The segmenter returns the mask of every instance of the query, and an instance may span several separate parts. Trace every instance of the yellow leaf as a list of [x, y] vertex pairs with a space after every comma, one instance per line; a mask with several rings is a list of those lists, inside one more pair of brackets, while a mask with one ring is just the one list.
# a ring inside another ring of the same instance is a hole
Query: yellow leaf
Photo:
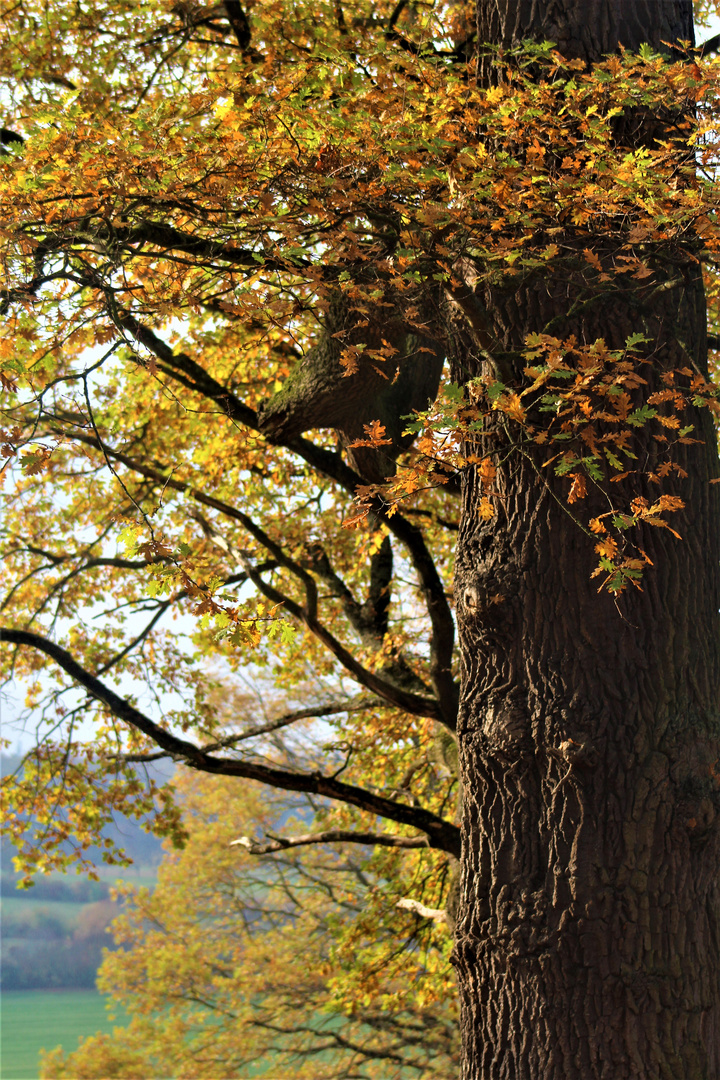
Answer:
[[482, 496], [478, 510], [478, 512], [480, 517], [484, 520], [489, 520], [494, 516], [495, 512], [490, 499], [486, 496]]
[[618, 549], [617, 542], [611, 537], [607, 537], [595, 545], [596, 552], [602, 556], [605, 556], [612, 559], [616, 556]]

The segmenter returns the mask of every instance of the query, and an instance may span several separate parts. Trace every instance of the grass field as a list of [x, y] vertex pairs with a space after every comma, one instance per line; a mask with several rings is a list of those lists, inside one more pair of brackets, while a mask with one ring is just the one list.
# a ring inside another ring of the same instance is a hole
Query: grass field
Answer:
[[0, 1000], [2, 1010], [0, 1018], [0, 1080], [38, 1080], [38, 1056], [41, 1048], [49, 1050], [61, 1044], [66, 1052], [77, 1048], [78, 1040], [99, 1031], [111, 1032], [113, 1027], [123, 1024], [125, 1017], [117, 1013], [116, 1019], [110, 1022], [105, 1006], [106, 999], [95, 991], [16, 991], [1, 993]]

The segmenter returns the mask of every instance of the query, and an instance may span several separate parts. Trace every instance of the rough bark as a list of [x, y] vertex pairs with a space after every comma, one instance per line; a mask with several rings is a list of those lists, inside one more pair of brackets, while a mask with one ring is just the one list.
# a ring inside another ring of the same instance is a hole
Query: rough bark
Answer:
[[668, 44], [683, 41], [694, 43], [692, 0], [546, 0], [540, 3], [535, 0], [477, 0], [478, 41], [481, 51], [483, 76], [487, 77], [490, 70], [488, 52], [483, 53], [482, 45], [499, 46], [507, 49], [527, 39], [554, 42], [564, 57], [592, 62], [617, 51], [620, 46], [633, 51], [646, 42], [659, 51], [666, 50]]
[[[717, 1080], [720, 1076], [720, 516], [716, 439], [706, 416], [693, 417], [704, 442], [681, 448], [688, 479], [667, 490], [683, 497], [687, 508], [674, 519], [682, 541], [660, 528], [646, 528], [639, 542], [652, 560], [642, 587], [613, 600], [590, 577], [595, 561], [592, 543], [561, 506], [568, 486], [540, 467], [548, 454], [499, 454], [500, 512], [485, 523], [474, 513], [482, 488], [471, 470], [465, 479], [455, 584], [463, 668], [458, 732], [464, 795], [462, 878], [454, 956], [461, 991], [465, 1080], [656, 1080]], [[677, 253], [674, 288], [612, 290], [574, 319], [563, 318], [580, 292], [569, 277], [527, 279], [517, 288], [474, 295], [476, 306], [484, 308], [492, 348], [511, 366], [528, 332], [548, 329], [589, 343], [601, 337], [614, 349], [639, 329], [650, 339], [650, 384], [668, 367], [706, 367], [705, 299], [692, 253]], [[556, 39], [565, 53], [591, 60], [618, 47], [691, 38], [690, 3], [495, 3], [479, 0], [479, 38], [506, 45], [527, 36]], [[455, 378], [478, 375], [483, 362], [462, 309], [454, 304]], [[626, 480], [634, 494], [656, 499], [658, 490], [634, 477]], [[644, 428], [635, 451], [654, 457], [658, 445]], [[503, 448], [500, 424], [483, 450]]]

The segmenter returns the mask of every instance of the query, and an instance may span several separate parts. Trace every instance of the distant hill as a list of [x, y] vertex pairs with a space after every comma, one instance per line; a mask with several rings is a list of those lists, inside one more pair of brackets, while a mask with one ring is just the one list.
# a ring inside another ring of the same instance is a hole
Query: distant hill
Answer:
[[[96, 882], [75, 873], [38, 876], [32, 889], [20, 890], [16, 887], [19, 877], [11, 862], [16, 850], [6, 837], [0, 838], [0, 893], [3, 911], [2, 960], [2, 986], [3, 990], [58, 989], [89, 989], [94, 987], [96, 971], [101, 961], [103, 948], [113, 947], [106, 928], [120, 908], [110, 900], [110, 886], [118, 877], [152, 886], [163, 852], [161, 839], [143, 831], [141, 823], [119, 816], [104, 832], [134, 860], [131, 868], [109, 867], [103, 864], [100, 849], [91, 847], [86, 854], [96, 865], [102, 880]], [[23, 760], [20, 755], [4, 755], [0, 760], [0, 772], [5, 776], [18, 768]], [[171, 778], [173, 766], [167, 765], [162, 769], [154, 768], [156, 781]]]
[[[142, 822], [118, 816], [116, 821], [106, 827], [103, 831], [103, 836], [112, 839], [118, 846], [123, 848], [136, 864], [143, 867], [156, 866], [162, 857], [162, 841], [142, 828]], [[15, 850], [7, 838], [3, 837], [0, 840], [0, 869], [2, 873], [2, 893], [6, 894], [9, 874], [14, 881], [16, 877], [12, 861]], [[142, 768], [147, 768], [158, 782], [168, 780], [172, 777], [174, 770], [172, 763], [159, 762]], [[20, 755], [7, 755], [0, 755], [0, 776], [9, 775], [21, 766], [22, 759]], [[87, 857], [99, 866], [103, 865], [101, 850], [96, 847], [88, 849]], [[77, 893], [74, 887], [65, 899], [77, 899]], [[60, 895], [53, 895], [52, 899], [60, 899]], [[67, 849], [72, 848], [68, 842]]]

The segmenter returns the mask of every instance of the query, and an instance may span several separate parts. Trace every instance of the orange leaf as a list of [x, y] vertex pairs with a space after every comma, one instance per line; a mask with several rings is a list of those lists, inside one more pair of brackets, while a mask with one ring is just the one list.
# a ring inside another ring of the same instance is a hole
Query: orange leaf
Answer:
[[350, 444], [350, 448], [361, 447], [377, 447], [392, 444], [392, 440], [386, 437], [385, 425], [377, 420], [363, 426], [367, 438], [355, 440]]
[[572, 483], [568, 495], [567, 502], [572, 503], [581, 499], [585, 498], [587, 494], [586, 483], [584, 476], [579, 473], [571, 473]]
[[484, 485], [489, 486], [494, 481], [497, 471], [495, 466], [489, 458], [484, 458], [480, 463], [478, 471]]
[[609, 558], [613, 558], [617, 555], [618, 547], [617, 542], [611, 537], [607, 537], [595, 545], [595, 551], [602, 556], [605, 556]]

